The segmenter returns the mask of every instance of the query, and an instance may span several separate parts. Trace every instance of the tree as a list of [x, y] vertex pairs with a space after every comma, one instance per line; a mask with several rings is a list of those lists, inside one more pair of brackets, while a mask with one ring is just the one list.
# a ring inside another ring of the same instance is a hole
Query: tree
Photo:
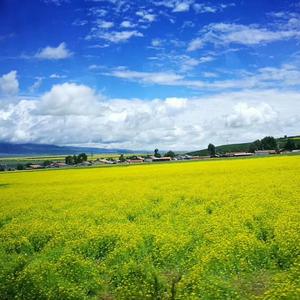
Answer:
[[295, 140], [289, 139], [288, 139], [284, 147], [285, 150], [291, 151], [296, 149], [296, 145], [294, 141]]
[[87, 161], [87, 155], [85, 153], [80, 153], [77, 157], [76, 159], [76, 163], [81, 163], [85, 161]]
[[160, 154], [158, 149], [156, 148], [154, 151], [154, 156], [160, 158], [161, 156], [161, 154]]
[[121, 154], [119, 158], [120, 163], [121, 162], [125, 162], [126, 160], [124, 156], [124, 154]]
[[46, 167], [50, 165], [51, 165], [52, 161], [48, 160], [46, 160], [43, 162], [43, 166]]
[[69, 165], [75, 164], [74, 163], [74, 157], [72, 156], [69, 156], [65, 157], [65, 163]]
[[209, 144], [207, 149], [211, 157], [214, 157], [216, 154], [216, 149], [214, 145], [210, 143], [211, 144]]
[[18, 164], [16, 168], [18, 170], [24, 170], [25, 168], [23, 164]]
[[276, 150], [277, 148], [277, 142], [275, 138], [271, 136], [266, 136], [268, 137], [264, 137], [261, 141], [262, 146], [262, 150]]
[[73, 155], [73, 164], [77, 164], [78, 162], [78, 157], [75, 155]]
[[262, 144], [260, 140], [258, 140], [254, 141], [254, 142], [250, 144], [249, 148], [249, 152], [252, 152], [253, 153], [257, 150], [262, 150]]
[[175, 157], [175, 153], [174, 152], [170, 150], [171, 151], [166, 152], [164, 155], [164, 157], [169, 157], [174, 158]]

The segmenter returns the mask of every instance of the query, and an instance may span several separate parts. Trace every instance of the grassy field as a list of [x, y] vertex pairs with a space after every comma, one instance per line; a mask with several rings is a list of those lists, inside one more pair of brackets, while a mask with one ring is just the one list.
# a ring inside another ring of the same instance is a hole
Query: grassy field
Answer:
[[124, 168], [74, 169], [38, 172], [0, 173], [0, 299], [184, 299], [300, 299], [300, 210], [300, 156], [231, 160], [135, 166]]

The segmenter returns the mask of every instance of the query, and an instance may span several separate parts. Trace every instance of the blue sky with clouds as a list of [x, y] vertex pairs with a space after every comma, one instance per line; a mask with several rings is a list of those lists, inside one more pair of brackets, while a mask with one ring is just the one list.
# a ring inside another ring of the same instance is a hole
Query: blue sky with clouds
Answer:
[[249, 141], [266, 135], [299, 134], [300, 104], [300, 1], [283, 0], [237, 1], [161, 0], [138, 1], [128, 0], [37, 0], [31, 1], [1, 0], [0, 8], [0, 139], [5, 141], [68, 144], [151, 149], [155, 147], [181, 149], [194, 149], [205, 147], [209, 141], [216, 143]]

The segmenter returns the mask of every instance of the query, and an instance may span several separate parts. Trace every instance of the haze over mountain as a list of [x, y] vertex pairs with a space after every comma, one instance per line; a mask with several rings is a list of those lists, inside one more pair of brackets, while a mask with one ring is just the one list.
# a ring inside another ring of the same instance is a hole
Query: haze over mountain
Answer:
[[133, 151], [125, 149], [110, 149], [90, 147], [82, 147], [66, 146], [62, 146], [42, 144], [29, 144], [31, 143], [24, 144], [2, 143], [0, 141], [0, 156], [17, 156], [40, 155], [69, 155], [82, 153], [84, 152], [88, 154], [88, 155], [93, 154], [119, 153], [133, 153]]

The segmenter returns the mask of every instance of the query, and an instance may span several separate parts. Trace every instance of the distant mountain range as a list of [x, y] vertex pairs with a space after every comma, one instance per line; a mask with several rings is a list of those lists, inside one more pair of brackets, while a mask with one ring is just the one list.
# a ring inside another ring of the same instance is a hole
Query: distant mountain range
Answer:
[[26, 143], [22, 144], [9, 143], [5, 142], [0, 142], [0, 157], [19, 156], [45, 155], [70, 155], [82, 153], [91, 154], [91, 153], [95, 154], [99, 154], [130, 153], [138, 152], [126, 149], [108, 149], [104, 148], [82, 147], [66, 146], [62, 146], [43, 144]]

